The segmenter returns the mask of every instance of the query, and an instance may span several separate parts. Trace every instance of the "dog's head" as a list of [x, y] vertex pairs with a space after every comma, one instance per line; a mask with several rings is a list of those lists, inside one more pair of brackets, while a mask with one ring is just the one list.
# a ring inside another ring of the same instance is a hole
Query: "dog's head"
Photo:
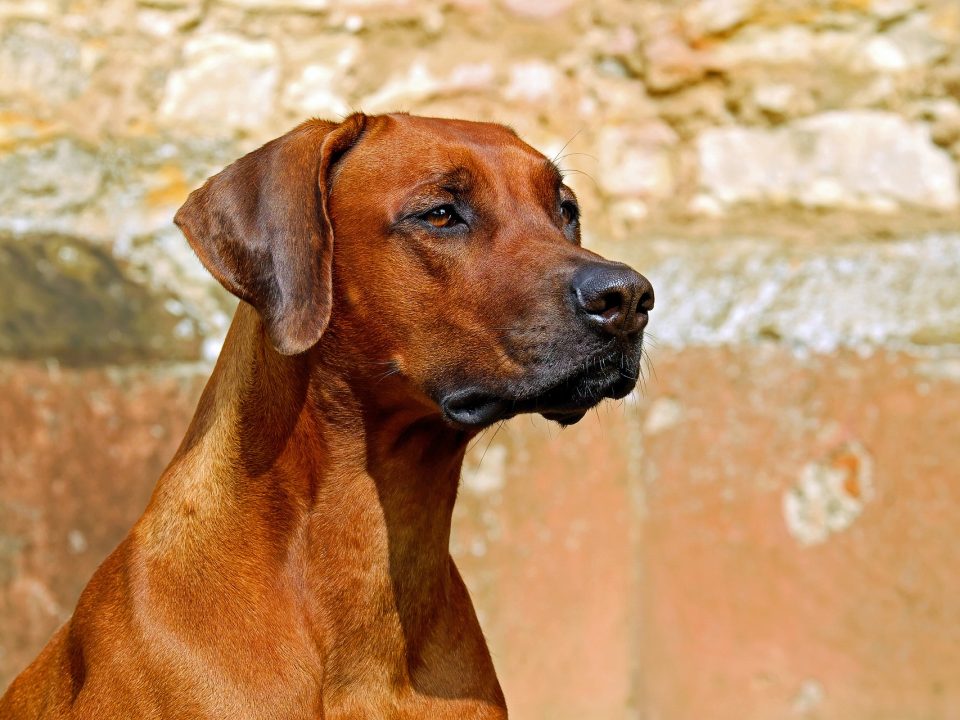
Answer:
[[259, 310], [269, 340], [280, 353], [295, 354], [311, 349], [325, 332], [355, 350], [357, 372], [376, 384], [388, 376], [453, 423], [472, 430], [523, 412], [535, 412], [568, 425], [605, 398], [621, 398], [633, 389], [639, 376], [643, 334], [654, 299], [651, 283], [627, 266], [604, 259], [580, 246], [580, 209], [554, 164], [501, 125], [397, 115], [371, 117], [355, 114], [339, 124], [311, 121], [234, 163], [192, 194], [175, 219], [208, 269], [227, 289]]

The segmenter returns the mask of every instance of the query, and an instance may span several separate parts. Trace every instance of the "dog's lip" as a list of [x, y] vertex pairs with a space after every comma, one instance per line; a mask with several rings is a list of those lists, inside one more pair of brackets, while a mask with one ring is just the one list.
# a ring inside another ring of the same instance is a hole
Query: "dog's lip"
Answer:
[[455, 391], [444, 397], [440, 404], [444, 417], [457, 424], [466, 427], [477, 427], [486, 425], [499, 419], [507, 410], [508, 402], [506, 398], [497, 396], [474, 388], [469, 388]]
[[455, 424], [467, 428], [477, 428], [527, 412], [539, 413], [546, 418], [566, 425], [574, 423], [583, 417], [587, 411], [605, 398], [619, 399], [630, 393], [636, 385], [636, 379], [619, 374], [613, 375], [599, 386], [587, 397], [573, 399], [566, 397], [569, 387], [584, 377], [584, 373], [576, 373], [528, 397], [515, 397], [505, 394], [495, 393], [480, 387], [469, 387], [446, 394], [439, 403], [444, 417]]
[[558, 423], [564, 426], [575, 424], [585, 416], [589, 409], [583, 409], [574, 411], [545, 411], [541, 413], [544, 418]]

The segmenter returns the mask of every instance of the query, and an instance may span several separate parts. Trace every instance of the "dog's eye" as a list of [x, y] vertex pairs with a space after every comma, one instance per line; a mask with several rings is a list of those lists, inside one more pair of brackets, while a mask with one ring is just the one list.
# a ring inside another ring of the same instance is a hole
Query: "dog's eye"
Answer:
[[462, 219], [457, 213], [453, 206], [448, 204], [437, 207], [421, 215], [421, 218], [434, 227], [439, 228], [448, 228], [464, 223]]
[[570, 224], [576, 222], [579, 218], [580, 213], [578, 206], [573, 202], [568, 200], [562, 202], [560, 206], [560, 213], [565, 224]]

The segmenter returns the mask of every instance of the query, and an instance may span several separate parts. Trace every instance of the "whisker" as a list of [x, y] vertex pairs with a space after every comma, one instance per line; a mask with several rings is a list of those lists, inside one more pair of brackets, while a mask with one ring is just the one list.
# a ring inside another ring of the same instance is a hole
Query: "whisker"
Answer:
[[497, 425], [495, 430], [490, 440], [485, 448], [477, 465], [477, 469], [479, 469], [487, 452], [495, 439], [500, 430], [504, 425], [506, 421], [500, 421]]
[[599, 161], [597, 157], [589, 153], [583, 152], [571, 152], [558, 156], [554, 158], [554, 162], [559, 162], [568, 157], [579, 156], [584, 156], [589, 158], [595, 161]]
[[599, 188], [599, 184], [596, 180], [591, 174], [586, 172], [582, 170], [574, 169], [561, 169], [561, 173], [565, 176], [571, 173], [580, 174], [585, 176], [591, 180], [595, 186]]
[[582, 132], [583, 128], [579, 128], [574, 134], [559, 150], [551, 161], [555, 164], [566, 149], [573, 141]]

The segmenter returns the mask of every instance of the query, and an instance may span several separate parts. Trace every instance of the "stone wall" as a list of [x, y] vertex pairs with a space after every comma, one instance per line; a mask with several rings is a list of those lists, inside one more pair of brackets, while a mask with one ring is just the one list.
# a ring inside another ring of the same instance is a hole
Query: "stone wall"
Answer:
[[309, 117], [396, 110], [504, 121], [566, 169], [584, 207], [587, 244], [644, 270], [657, 287], [651, 374], [644, 393], [562, 434], [526, 420], [488, 440], [468, 467], [455, 540], [516, 718], [952, 718], [960, 716], [960, 554], [951, 535], [960, 522], [960, 18], [957, 0], [687, 0], [683, 2], [515, 0], [0, 0], [0, 686], [4, 685], [69, 613], [85, 580], [142, 509], [154, 481], [181, 436], [235, 304], [203, 271], [170, 220], [190, 189], [236, 157]]

